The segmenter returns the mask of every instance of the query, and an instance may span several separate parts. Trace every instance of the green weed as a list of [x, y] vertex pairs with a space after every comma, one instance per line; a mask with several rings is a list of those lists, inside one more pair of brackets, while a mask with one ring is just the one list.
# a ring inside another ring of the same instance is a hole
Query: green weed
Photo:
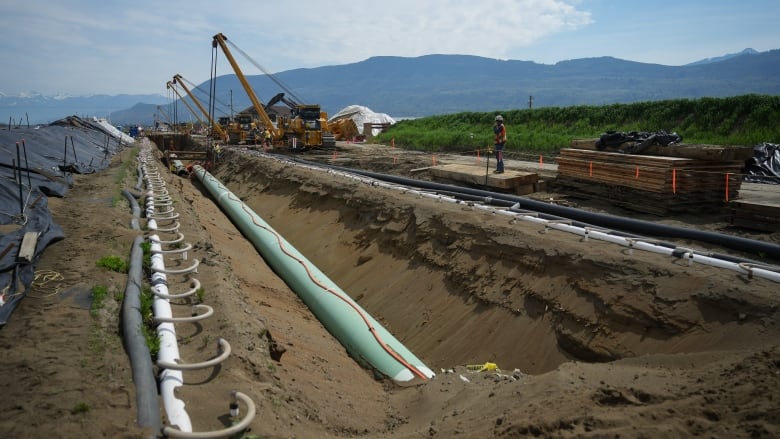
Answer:
[[105, 286], [99, 285], [92, 288], [91, 292], [92, 298], [92, 302], [90, 308], [90, 312], [93, 316], [97, 315], [98, 310], [103, 308], [105, 299], [108, 294], [108, 290]]
[[127, 273], [129, 267], [127, 261], [120, 257], [116, 256], [105, 256], [97, 261], [96, 265], [100, 267], [106, 268], [112, 271], [120, 273]]
[[71, 410], [71, 414], [74, 414], [85, 413], [89, 411], [89, 406], [87, 403], [81, 402], [82, 403], [77, 403]]
[[148, 348], [153, 359], [156, 358], [160, 348], [160, 341], [159, 336], [156, 331], [156, 324], [153, 318], [153, 309], [154, 295], [150, 286], [146, 286], [141, 290], [140, 301], [140, 311], [143, 322], [142, 331]]

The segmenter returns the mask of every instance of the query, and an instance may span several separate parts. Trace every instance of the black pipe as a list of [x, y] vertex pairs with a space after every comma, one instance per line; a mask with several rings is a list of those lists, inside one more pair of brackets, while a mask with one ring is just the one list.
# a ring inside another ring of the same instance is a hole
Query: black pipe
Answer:
[[128, 278], [122, 308], [122, 324], [124, 344], [130, 360], [133, 379], [136, 389], [137, 423], [140, 427], [147, 428], [152, 433], [151, 437], [157, 437], [156, 433], [161, 430], [161, 421], [159, 413], [159, 400], [157, 390], [157, 384], [150, 353], [142, 332], [143, 321], [140, 302], [141, 288], [143, 251], [141, 247], [144, 238], [140, 235], [135, 238], [132, 246]]
[[[657, 236], [686, 239], [709, 243], [760, 256], [764, 258], [780, 259], [780, 245], [727, 234], [666, 225], [647, 221], [585, 211], [580, 209], [556, 205], [522, 197], [483, 190], [407, 178], [368, 171], [312, 162], [296, 158], [292, 160], [314, 166], [324, 166], [334, 170], [361, 175], [383, 181], [414, 187], [484, 198], [489, 197], [493, 203], [503, 201], [518, 209], [530, 210], [555, 216], [558, 219], [568, 219], [589, 226]], [[756, 262], [724, 255], [724, 259], [741, 262]], [[677, 247], [672, 244], [666, 244], [672, 248]]]
[[138, 196], [125, 189], [124, 188], [121, 192], [127, 199], [131, 207], [132, 218], [131, 219], [131, 228], [134, 230], [140, 230], [139, 220], [140, 216], [140, 208], [137, 202]]

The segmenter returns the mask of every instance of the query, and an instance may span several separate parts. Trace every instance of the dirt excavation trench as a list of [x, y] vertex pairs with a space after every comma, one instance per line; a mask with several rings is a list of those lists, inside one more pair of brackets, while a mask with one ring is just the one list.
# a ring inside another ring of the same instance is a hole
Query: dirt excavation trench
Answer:
[[[402, 387], [358, 364], [222, 212], [198, 178], [175, 175], [154, 159], [170, 194], [184, 240], [192, 246], [187, 259], [166, 255], [166, 269], [184, 268], [199, 259], [197, 278], [204, 289], [197, 299], [174, 301], [174, 316], [189, 316], [199, 301], [215, 310], [211, 318], [175, 326], [181, 361], [189, 364], [214, 358], [219, 337], [230, 343], [231, 356], [218, 367], [185, 372], [178, 393], [197, 433], [229, 427], [229, 394], [236, 389], [251, 398], [258, 411], [245, 438], [360, 438], [689, 437], [780, 437], [780, 362], [777, 283], [728, 271], [616, 246], [535, 225], [461, 204], [447, 203], [272, 159], [230, 146], [213, 174], [367, 311], [437, 375], [421, 385]], [[130, 228], [132, 209], [116, 189], [135, 186], [133, 149], [126, 150], [105, 172], [74, 176], [74, 186], [65, 198], [50, 197], [51, 213], [67, 237], [46, 249], [36, 270], [62, 275], [55, 288], [35, 286], [2, 331], [2, 363], [0, 437], [152, 437], [138, 428], [137, 388], [119, 329], [126, 275], [96, 266], [102, 257], [127, 255], [139, 232]], [[364, 145], [358, 150], [340, 145], [336, 153], [306, 152], [302, 158], [364, 166], [372, 171], [424, 179], [431, 155], [382, 151], [380, 145]], [[168, 291], [179, 294], [192, 286], [190, 278], [168, 276]], [[494, 361], [502, 370], [477, 372], [464, 366]], [[95, 286], [107, 288], [102, 305], [96, 307]], [[161, 402], [160, 413], [164, 426], [169, 420]]]
[[[218, 393], [237, 387], [253, 397], [259, 409], [251, 433], [266, 437], [368, 437], [373, 438], [480, 437], [687, 436], [704, 433], [732, 437], [770, 437], [780, 432], [780, 414], [776, 400], [780, 385], [776, 283], [640, 251], [629, 254], [625, 248], [552, 230], [542, 233], [544, 227], [460, 204], [437, 201], [236, 148], [224, 151], [214, 175], [437, 374], [422, 386], [400, 387], [358, 364], [232, 224], [197, 178], [167, 177], [188, 239], [195, 243], [194, 257], [202, 259], [199, 277], [206, 289], [205, 302], [215, 306], [216, 322], [205, 322], [201, 330], [181, 331], [185, 358], [203, 358], [203, 334], [221, 335], [231, 342], [234, 354], [219, 374], [190, 374], [181, 392], [198, 430], [215, 428], [214, 414], [224, 409]], [[410, 154], [399, 160], [371, 159], [387, 168], [371, 170], [389, 173], [429, 166], [428, 157]], [[495, 362], [501, 371], [475, 372], [465, 366]], [[354, 163], [371, 162], [355, 156]]]
[[733, 272], [640, 252], [631, 254], [621, 247], [554, 231], [544, 233], [540, 226], [473, 209], [468, 205], [439, 202], [372, 186], [336, 175], [236, 151], [226, 154], [215, 173], [220, 180], [381, 323], [434, 371], [470, 364], [496, 363], [504, 370], [518, 369], [527, 375], [552, 371], [567, 361], [602, 362], [651, 354], [689, 353], [741, 349], [759, 349], [778, 334], [775, 292], [778, 286], [767, 280], [747, 279]]

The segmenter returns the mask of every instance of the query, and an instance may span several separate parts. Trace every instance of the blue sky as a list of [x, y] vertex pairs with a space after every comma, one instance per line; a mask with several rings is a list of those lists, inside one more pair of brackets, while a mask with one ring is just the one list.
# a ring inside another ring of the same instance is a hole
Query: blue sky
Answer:
[[[345, 0], [251, 1], [189, 1], [26, 0], [4, 2], [0, 9], [0, 93], [12, 95], [28, 92], [75, 95], [100, 94], [167, 94], [165, 85], [177, 72], [195, 84], [209, 79], [212, 36], [220, 31], [268, 72], [357, 62], [373, 56], [415, 56], [438, 53], [463, 54], [550, 64], [571, 59], [606, 56], [647, 63], [680, 65], [749, 48], [764, 51], [780, 48], [780, 0], [390, 0], [382, 2]], [[262, 73], [250, 61], [234, 53], [245, 75]], [[232, 73], [221, 52], [219, 74]]]

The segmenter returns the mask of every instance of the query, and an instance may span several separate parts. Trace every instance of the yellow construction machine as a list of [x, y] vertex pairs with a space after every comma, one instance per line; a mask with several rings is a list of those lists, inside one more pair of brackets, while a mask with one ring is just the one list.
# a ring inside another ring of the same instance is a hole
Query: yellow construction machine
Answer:
[[358, 127], [352, 118], [343, 118], [328, 122], [328, 128], [332, 133], [335, 140], [353, 140], [360, 135], [359, 134]]
[[[215, 123], [209, 114], [196, 97], [190, 91], [184, 82], [183, 78], [179, 73], [173, 76], [173, 83], [181, 86], [196, 105], [204, 116], [209, 122], [212, 128], [212, 139], [220, 140], [226, 143], [231, 143], [229, 134], [223, 127], [223, 122]], [[229, 119], [228, 117], [225, 126], [229, 125]]]
[[245, 77], [227, 45], [227, 38], [221, 33], [214, 35], [212, 46], [215, 50], [218, 45], [226, 57], [250, 99], [259, 118], [260, 129], [268, 129], [275, 144], [284, 144], [293, 149], [307, 150], [316, 147], [335, 147], [335, 138], [327, 129], [327, 113], [322, 112], [319, 105], [311, 104], [301, 104], [294, 101], [288, 100], [291, 111], [290, 115], [281, 115], [273, 122]]

